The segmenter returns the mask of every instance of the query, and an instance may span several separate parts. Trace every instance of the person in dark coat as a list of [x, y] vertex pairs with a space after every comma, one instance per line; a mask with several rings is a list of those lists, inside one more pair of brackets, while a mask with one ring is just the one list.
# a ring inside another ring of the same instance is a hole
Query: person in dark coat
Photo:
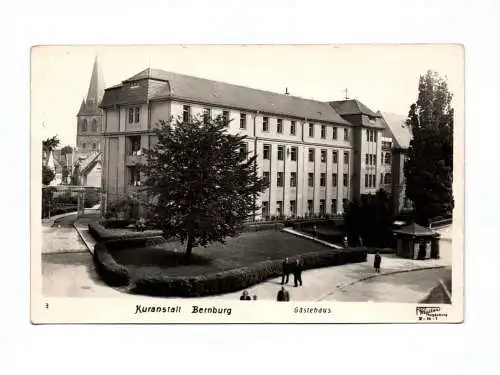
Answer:
[[301, 276], [303, 268], [302, 264], [300, 259], [297, 259], [294, 265], [293, 273], [294, 275], [294, 284], [296, 288], [298, 285], [299, 282], [301, 287], [302, 285], [302, 281]]
[[375, 255], [374, 260], [374, 264], [375, 272], [380, 273], [381, 259], [381, 257], [378, 251]]
[[277, 301], [281, 302], [285, 302], [290, 301], [290, 299], [289, 292], [282, 286], [277, 295]]
[[285, 258], [282, 264], [282, 278], [281, 285], [286, 284], [289, 282], [289, 276], [291, 269], [291, 265], [288, 258]]
[[251, 300], [251, 298], [248, 293], [249, 292], [245, 290], [240, 297], [240, 300]]

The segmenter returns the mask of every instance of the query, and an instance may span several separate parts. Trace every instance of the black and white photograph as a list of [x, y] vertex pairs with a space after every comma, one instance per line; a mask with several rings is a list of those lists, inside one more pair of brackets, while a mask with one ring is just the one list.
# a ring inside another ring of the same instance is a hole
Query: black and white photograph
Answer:
[[441, 44], [359, 45], [42, 45], [31, 48], [31, 316], [33, 323], [215, 323], [374, 323], [381, 322], [454, 323], [463, 321], [464, 143], [464, 51], [461, 45]]

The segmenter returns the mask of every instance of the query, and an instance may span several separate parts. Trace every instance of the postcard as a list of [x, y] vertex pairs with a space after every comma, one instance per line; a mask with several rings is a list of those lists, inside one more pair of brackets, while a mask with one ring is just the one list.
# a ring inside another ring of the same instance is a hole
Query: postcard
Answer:
[[460, 45], [443, 44], [343, 45], [44, 45], [31, 48], [31, 319], [33, 324], [130, 323], [463, 323], [464, 297], [464, 48]]

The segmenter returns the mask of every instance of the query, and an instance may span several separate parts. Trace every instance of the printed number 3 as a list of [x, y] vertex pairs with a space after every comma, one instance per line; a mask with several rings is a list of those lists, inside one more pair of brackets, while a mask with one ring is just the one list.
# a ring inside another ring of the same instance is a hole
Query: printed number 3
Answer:
[[48, 308], [49, 306], [49, 304], [47, 303], [45, 303], [45, 308]]

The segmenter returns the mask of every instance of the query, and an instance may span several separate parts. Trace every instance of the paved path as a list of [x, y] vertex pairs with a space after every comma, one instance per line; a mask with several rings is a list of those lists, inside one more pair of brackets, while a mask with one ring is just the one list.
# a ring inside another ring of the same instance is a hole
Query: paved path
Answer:
[[[363, 280], [367, 280], [373, 278], [383, 278], [395, 273], [406, 272], [429, 268], [441, 268], [446, 266], [447, 264], [440, 260], [413, 260], [398, 258], [391, 255], [382, 255], [382, 265], [380, 274], [376, 274], [373, 270], [373, 254], [369, 254], [367, 262], [311, 270], [303, 272], [303, 286], [295, 288], [293, 285], [293, 276], [290, 277], [290, 282], [287, 287], [293, 300], [315, 301], [326, 300], [337, 291], [350, 286]], [[258, 300], [275, 300], [277, 292], [281, 286], [281, 278], [276, 278], [264, 282], [247, 289], [250, 295], [257, 295]], [[214, 296], [204, 297], [204, 299], [224, 299], [235, 300], [239, 299], [241, 292], [237, 292], [218, 296]], [[430, 292], [431, 288], [426, 292]]]
[[420, 270], [371, 278], [351, 285], [333, 292], [321, 300], [328, 301], [365, 302], [395, 302], [418, 303], [427, 297], [430, 291], [438, 285], [440, 279], [444, 279], [451, 278], [451, 268], [439, 268], [435, 269]]

